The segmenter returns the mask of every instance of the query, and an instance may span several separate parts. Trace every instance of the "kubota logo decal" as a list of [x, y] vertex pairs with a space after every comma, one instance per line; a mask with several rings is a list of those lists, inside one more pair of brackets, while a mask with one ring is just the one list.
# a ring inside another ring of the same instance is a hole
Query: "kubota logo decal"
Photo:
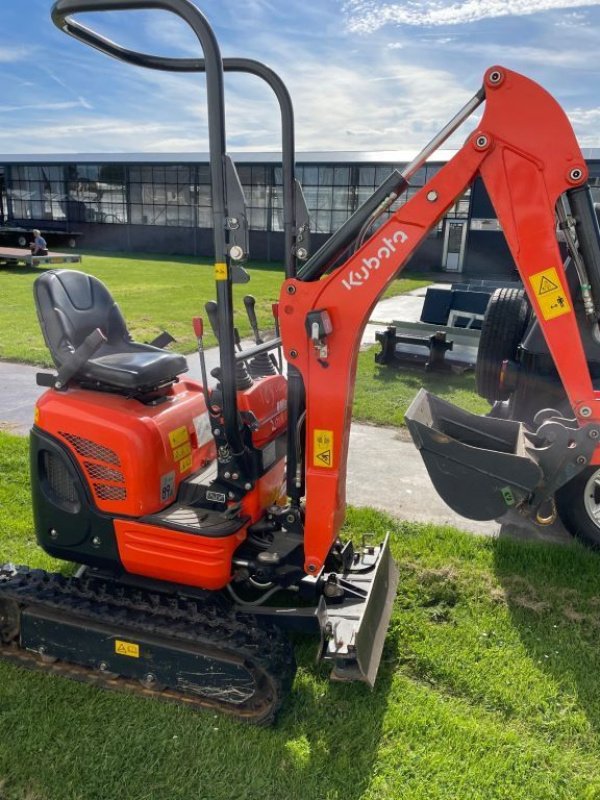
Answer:
[[380, 241], [381, 245], [377, 252], [376, 256], [362, 259], [362, 266], [357, 270], [352, 270], [349, 274], [347, 279], [342, 280], [342, 285], [350, 292], [353, 288], [362, 286], [369, 278], [372, 271], [378, 270], [383, 262], [390, 259], [397, 251], [397, 245], [401, 245], [405, 243], [409, 237], [403, 230], [399, 229], [390, 237], [383, 237]]

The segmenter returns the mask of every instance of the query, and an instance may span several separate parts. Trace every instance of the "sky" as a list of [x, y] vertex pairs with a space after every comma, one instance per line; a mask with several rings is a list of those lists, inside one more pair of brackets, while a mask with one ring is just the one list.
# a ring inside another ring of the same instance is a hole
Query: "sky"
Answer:
[[[394, 150], [417, 152], [479, 88], [486, 68], [497, 63], [523, 73], [540, 83], [556, 97], [570, 118], [582, 147], [600, 147], [600, 0], [405, 0], [401, 2], [366, 0], [203, 0], [197, 4], [215, 29], [223, 55], [258, 59], [276, 70], [286, 82], [295, 106], [297, 151]], [[0, 0], [0, 113], [0, 154], [133, 152], [206, 152], [208, 139], [203, 75], [163, 74], [123, 64], [68, 37], [51, 24], [49, 0]], [[252, 75], [225, 75], [227, 147], [230, 152], [280, 150], [279, 108], [269, 88]], [[171, 13], [156, 11], [85, 13], [78, 20], [124, 46], [161, 55], [200, 57], [199, 43], [185, 23]], [[459, 146], [469, 130], [464, 128], [449, 144]]]

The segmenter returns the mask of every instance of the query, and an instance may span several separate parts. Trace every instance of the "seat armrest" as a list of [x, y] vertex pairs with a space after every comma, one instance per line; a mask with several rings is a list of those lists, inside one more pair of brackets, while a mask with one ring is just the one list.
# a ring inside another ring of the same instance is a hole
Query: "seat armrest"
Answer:
[[156, 337], [151, 342], [147, 343], [152, 346], [160, 349], [164, 349], [170, 344], [176, 341], [174, 337], [166, 331], [164, 331]]

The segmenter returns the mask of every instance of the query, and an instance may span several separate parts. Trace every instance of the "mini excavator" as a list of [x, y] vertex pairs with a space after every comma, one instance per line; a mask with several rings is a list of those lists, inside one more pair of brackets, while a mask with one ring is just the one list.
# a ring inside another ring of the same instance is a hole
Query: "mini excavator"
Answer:
[[[104, 285], [91, 275], [63, 269], [46, 271], [35, 281], [34, 296], [40, 324], [57, 372], [37, 376], [47, 390], [37, 403], [31, 437], [31, 473], [35, 527], [39, 545], [50, 555], [79, 566], [72, 576], [11, 565], [0, 567], [0, 657], [31, 669], [219, 711], [256, 724], [270, 724], [291, 688], [296, 666], [288, 630], [311, 632], [318, 638], [318, 657], [331, 663], [333, 679], [375, 682], [398, 580], [387, 537], [380, 545], [340, 541], [345, 514], [345, 480], [354, 382], [361, 335], [376, 301], [438, 221], [478, 174], [484, 180], [577, 417], [573, 421], [545, 411], [534, 433], [510, 420], [473, 417], [421, 391], [406, 418], [439, 492], [460, 511], [491, 519], [511, 507], [536, 515], [556, 490], [589, 463], [597, 463], [600, 414], [586, 361], [586, 346], [595, 339], [600, 301], [599, 233], [587, 182], [586, 165], [567, 118], [555, 101], [534, 82], [499, 65], [486, 71], [482, 88], [402, 172], [395, 171], [323, 246], [311, 256], [308, 215], [294, 171], [293, 113], [288, 93], [277, 74], [259, 62], [241, 58], [222, 59], [209, 22], [189, 0], [58, 0], [51, 11], [54, 23], [72, 37], [128, 64], [173, 72], [206, 73], [214, 232], [216, 301], [206, 305], [218, 339], [220, 360], [211, 386], [203, 363], [201, 382], [186, 379], [187, 360], [164, 349], [165, 336], [151, 344], [134, 343], [119, 308]], [[243, 194], [235, 167], [225, 151], [223, 71], [246, 72], [268, 82], [281, 109], [285, 276], [275, 314], [275, 337], [263, 341], [246, 298], [257, 344], [240, 352], [233, 322], [232, 283], [247, 279], [248, 226]], [[204, 58], [171, 58], [127, 50], [73, 19], [78, 13], [161, 8], [185, 20], [197, 36]], [[406, 203], [402, 196], [428, 157], [485, 101], [484, 116], [456, 155]], [[577, 270], [565, 271], [554, 227], [559, 202], [577, 222]], [[193, 324], [203, 358], [203, 321], [197, 317]]]

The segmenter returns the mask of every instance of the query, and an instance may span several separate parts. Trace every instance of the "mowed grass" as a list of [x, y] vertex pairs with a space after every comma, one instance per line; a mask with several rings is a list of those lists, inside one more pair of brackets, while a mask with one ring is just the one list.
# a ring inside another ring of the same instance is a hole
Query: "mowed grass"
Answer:
[[491, 406], [476, 393], [474, 372], [468, 372], [463, 374], [426, 372], [423, 368], [405, 364], [399, 368], [375, 364], [375, 353], [381, 349], [379, 345], [359, 354], [353, 409], [353, 419], [360, 421], [369, 422], [377, 425], [404, 426], [404, 414], [420, 388], [424, 388], [448, 401], [476, 414], [487, 414]]
[[[172, 349], [185, 353], [192, 352], [197, 346], [190, 322], [194, 316], [204, 316], [206, 334], [205, 347], [217, 344], [207, 322], [204, 307], [206, 301], [216, 299], [215, 285], [211, 263], [207, 260], [188, 257], [155, 257], [147, 255], [118, 254], [104, 255], [84, 254], [82, 264], [75, 267], [96, 276], [105, 283], [119, 304], [134, 339], [149, 342], [165, 329], [178, 340]], [[0, 269], [0, 359], [51, 366], [50, 358], [42, 337], [34, 306], [32, 284], [43, 270], [18, 267]], [[251, 277], [249, 284], [234, 286], [235, 323], [242, 337], [252, 335], [242, 300], [244, 295], [251, 294], [256, 298], [256, 311], [261, 331], [273, 331], [272, 303], [278, 300], [283, 274], [281, 265], [265, 265], [251, 264], [247, 269]], [[428, 284], [420, 279], [405, 278], [394, 281], [387, 291], [386, 296], [402, 293]]]
[[382, 300], [399, 294], [406, 293], [419, 289], [425, 288], [433, 282], [430, 280], [421, 278], [417, 276], [412, 276], [408, 275], [397, 279], [390, 284], [381, 297]]
[[[0, 664], [0, 797], [4, 800], [231, 800], [592, 800], [600, 797], [600, 624], [600, 556], [580, 548], [477, 538], [448, 529], [399, 523], [369, 510], [348, 512], [348, 533], [373, 532], [378, 540], [389, 530], [401, 578], [376, 689], [328, 682], [326, 669], [314, 667], [314, 640], [298, 640], [299, 673], [291, 695], [275, 728], [254, 729], [218, 716], [100, 690]], [[34, 547], [29, 514], [26, 441], [0, 434], [1, 507], [0, 559], [46, 566], [49, 561]]]

